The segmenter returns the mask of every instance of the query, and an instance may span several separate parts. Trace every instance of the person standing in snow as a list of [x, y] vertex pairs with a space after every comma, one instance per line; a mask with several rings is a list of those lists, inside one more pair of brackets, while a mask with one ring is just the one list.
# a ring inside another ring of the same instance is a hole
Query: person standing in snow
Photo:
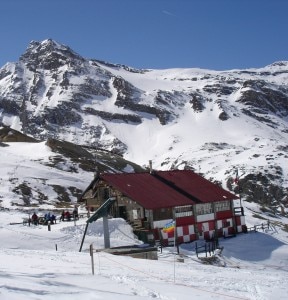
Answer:
[[38, 225], [38, 217], [36, 213], [34, 212], [31, 218], [32, 222], [32, 224], [37, 225]]
[[66, 210], [65, 217], [67, 220], [68, 221], [72, 220], [71, 219], [71, 215], [69, 211], [67, 211]]
[[63, 210], [61, 214], [60, 221], [64, 221], [65, 215], [65, 211]]
[[73, 212], [73, 216], [74, 220], [78, 219], [78, 210], [77, 206], [75, 206]]

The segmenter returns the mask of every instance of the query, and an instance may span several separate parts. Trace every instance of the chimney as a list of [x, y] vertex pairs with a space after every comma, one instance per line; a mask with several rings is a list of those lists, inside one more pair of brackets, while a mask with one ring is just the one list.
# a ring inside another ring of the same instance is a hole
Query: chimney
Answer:
[[98, 178], [99, 176], [99, 171], [97, 166], [96, 166], [94, 174], [94, 178]]
[[149, 160], [149, 171], [151, 175], [153, 170], [152, 167], [152, 160]]

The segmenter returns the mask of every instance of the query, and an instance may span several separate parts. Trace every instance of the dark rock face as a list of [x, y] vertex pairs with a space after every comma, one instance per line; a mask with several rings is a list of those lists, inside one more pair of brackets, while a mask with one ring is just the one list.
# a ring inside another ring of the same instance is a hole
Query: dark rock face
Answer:
[[228, 95], [232, 94], [236, 89], [232, 86], [229, 86], [224, 83], [225, 84], [221, 84], [207, 85], [203, 87], [203, 91], [209, 94], [216, 94], [217, 96]]
[[128, 82], [121, 78], [115, 78], [113, 82], [113, 86], [117, 89], [117, 98], [115, 104], [119, 107], [133, 111], [140, 114], [143, 113], [147, 113], [157, 117], [162, 125], [167, 124], [169, 120], [172, 113], [167, 108], [167, 104], [169, 103], [169, 99], [172, 100], [173, 98], [170, 94], [160, 91], [158, 93], [155, 99], [155, 106], [149, 106], [145, 104], [140, 104], [140, 99], [143, 92], [138, 89], [134, 87]]
[[219, 119], [223, 121], [225, 121], [229, 119], [229, 115], [224, 111], [219, 114]]
[[[20, 113], [20, 109], [19, 105], [15, 102], [10, 101], [5, 99], [1, 99], [0, 102], [0, 109], [4, 111], [8, 114], [14, 115], [18, 115]], [[1, 125], [3, 126], [3, 124], [1, 121]]]
[[30, 137], [8, 127], [2, 127], [4, 128], [0, 128], [0, 142], [29, 142], [33, 143], [38, 142], [37, 140], [32, 137]]
[[242, 93], [241, 97], [239, 98], [238, 102], [243, 103], [245, 106], [242, 111], [246, 114], [262, 122], [266, 122], [268, 126], [277, 127], [277, 123], [273, 122], [271, 119], [271, 114], [282, 118], [287, 117], [288, 113], [288, 89], [285, 87], [279, 87], [275, 85], [268, 84], [264, 81], [254, 80], [250, 80], [243, 83], [243, 88], [246, 88]]
[[239, 180], [239, 184], [235, 187], [233, 187], [231, 178], [228, 182], [228, 186], [237, 194], [238, 194], [248, 202], [256, 202], [264, 209], [272, 215], [279, 214], [286, 216], [285, 212], [280, 209], [288, 206], [288, 189], [274, 184], [274, 178], [281, 177], [282, 173], [281, 168], [278, 168], [278, 174], [273, 175], [268, 173], [263, 173], [249, 174], [242, 179]]
[[50, 39], [49, 39], [41, 43], [34, 41], [31, 42], [26, 52], [20, 57], [20, 61], [25, 63], [32, 72], [37, 68], [42, 68], [45, 70], [55, 70], [67, 64], [72, 63], [72, 64], [81, 61], [85, 60], [71, 50], [69, 47], [57, 44], [57, 43]]
[[110, 121], [115, 121], [120, 120], [126, 122], [124, 123], [129, 123], [140, 124], [141, 122], [141, 118], [137, 115], [127, 115], [115, 113], [111, 113], [97, 110], [95, 110], [92, 108], [88, 108], [84, 111], [88, 114], [98, 116], [105, 120]]
[[201, 112], [205, 109], [205, 105], [204, 104], [206, 100], [203, 97], [200, 93], [191, 93], [192, 100], [191, 98], [190, 102], [192, 106], [192, 109], [196, 112]]

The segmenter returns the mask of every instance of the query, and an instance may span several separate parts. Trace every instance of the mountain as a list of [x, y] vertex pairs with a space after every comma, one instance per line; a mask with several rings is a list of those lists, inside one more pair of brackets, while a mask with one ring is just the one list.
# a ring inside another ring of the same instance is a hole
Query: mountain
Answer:
[[[209, 179], [219, 183], [225, 188], [240, 194], [243, 199], [259, 203], [263, 210], [275, 214], [288, 215], [288, 168], [287, 164], [288, 146], [288, 62], [279, 62], [257, 69], [219, 71], [195, 69], [140, 70], [126, 66], [82, 57], [66, 46], [49, 39], [41, 42], [32, 41], [17, 63], [8, 63], [0, 69], [0, 126], [18, 131], [25, 135], [40, 141], [62, 141], [73, 144], [82, 149], [104, 150], [145, 168], [151, 159], [154, 168], [163, 170], [176, 169], [192, 169]], [[238, 171], [238, 185], [233, 181]]]

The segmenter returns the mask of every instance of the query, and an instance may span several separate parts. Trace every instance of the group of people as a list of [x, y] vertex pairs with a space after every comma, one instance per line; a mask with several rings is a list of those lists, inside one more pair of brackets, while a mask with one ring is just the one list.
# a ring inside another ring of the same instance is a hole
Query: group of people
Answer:
[[[56, 216], [54, 214], [50, 214], [50, 212], [49, 212], [44, 215], [44, 218], [41, 218], [44, 225], [51, 224], [55, 224], [56, 222]], [[37, 212], [34, 212], [31, 217], [31, 223], [35, 225], [38, 225], [40, 220], [40, 219], [36, 213]]]
[[53, 213], [51, 216], [50, 211], [48, 214], [47, 212], [44, 216], [44, 224], [49, 224], [50, 221], [50, 224], [55, 224], [56, 222], [56, 217]]
[[[43, 222], [44, 225], [53, 224], [57, 223], [56, 222], [56, 217], [54, 214], [50, 214], [50, 212], [46, 213], [44, 216], [44, 217], [39, 218], [35, 211], [29, 220], [32, 224], [37, 225], [39, 224], [39, 220]], [[75, 205], [75, 207], [72, 213], [71, 213], [67, 210], [68, 211], [63, 210], [60, 219], [60, 221], [65, 221], [63, 220], [71, 221], [72, 217], [74, 219], [72, 220], [77, 220], [79, 216], [78, 215], [78, 209]]]
[[60, 218], [61, 221], [68, 220], [66, 221], [71, 221], [71, 220], [73, 216], [73, 220], [77, 220], [78, 218], [78, 209], [75, 207], [72, 213], [72, 215], [68, 210], [66, 211], [63, 210]]
[[71, 213], [69, 211], [65, 211], [63, 210], [61, 215], [60, 220], [63, 221], [65, 220], [70, 221], [71, 219]]

